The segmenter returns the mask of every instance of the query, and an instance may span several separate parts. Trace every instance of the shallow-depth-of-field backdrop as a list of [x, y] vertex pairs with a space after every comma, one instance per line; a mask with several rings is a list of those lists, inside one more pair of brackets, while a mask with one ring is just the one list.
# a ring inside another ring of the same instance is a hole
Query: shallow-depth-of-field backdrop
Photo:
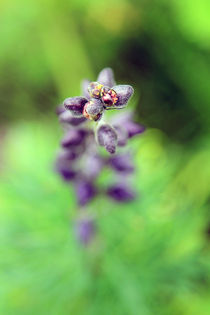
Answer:
[[[0, 314], [5, 315], [49, 315], [115, 315], [208, 315], [210, 311], [210, 99], [210, 2], [206, 0], [101, 0], [43, 0], [32, 1], [20, 0], [2, 0], [0, 6]], [[62, 132], [54, 110], [66, 97], [80, 95], [80, 81], [84, 78], [95, 80], [97, 73], [106, 66], [112, 67], [118, 82], [132, 84], [135, 89], [135, 95], [129, 105], [135, 112], [135, 120], [142, 123], [148, 128], [144, 134], [131, 141], [136, 167], [134, 183], [139, 195], [136, 200], [125, 205], [114, 203], [99, 197], [90, 205], [97, 217], [97, 237], [91, 245], [85, 248], [78, 243], [74, 235], [74, 224], [77, 210], [74, 193], [70, 186], [64, 184], [54, 172], [53, 165]]]

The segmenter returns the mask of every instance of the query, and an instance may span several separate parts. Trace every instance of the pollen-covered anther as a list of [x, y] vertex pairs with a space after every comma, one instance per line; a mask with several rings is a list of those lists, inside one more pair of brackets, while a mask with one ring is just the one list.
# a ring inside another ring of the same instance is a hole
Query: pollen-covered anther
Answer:
[[116, 104], [118, 100], [118, 98], [117, 94], [114, 90], [107, 87], [103, 87], [101, 90], [101, 98], [106, 108], [110, 106], [110, 107]]
[[94, 98], [99, 99], [101, 94], [101, 90], [103, 87], [103, 85], [97, 82], [91, 82], [88, 87], [88, 91], [91, 98]]

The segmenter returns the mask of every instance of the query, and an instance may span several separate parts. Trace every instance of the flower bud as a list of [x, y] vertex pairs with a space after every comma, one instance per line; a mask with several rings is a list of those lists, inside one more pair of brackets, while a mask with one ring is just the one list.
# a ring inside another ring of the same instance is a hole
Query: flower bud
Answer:
[[80, 178], [80, 180], [79, 180], [75, 183], [75, 187], [78, 204], [81, 206], [84, 206], [94, 198], [96, 194], [96, 190], [92, 183], [84, 178]]
[[84, 117], [76, 117], [72, 116], [71, 112], [66, 110], [59, 115], [59, 120], [61, 123], [65, 123], [69, 124], [73, 126], [77, 126], [86, 121], [86, 118]]
[[103, 106], [102, 102], [98, 99], [91, 99], [90, 101], [86, 103], [83, 110], [83, 114], [86, 118], [91, 120], [98, 121], [102, 116], [103, 110]]
[[86, 98], [82, 97], [71, 97], [73, 98], [68, 98], [64, 100], [64, 107], [71, 112], [73, 116], [78, 117], [82, 117], [83, 109], [85, 105], [88, 101]]
[[113, 199], [118, 202], [128, 202], [134, 199], [135, 197], [134, 193], [128, 187], [123, 184], [117, 184], [110, 186], [107, 190], [107, 195]]
[[128, 154], [123, 154], [119, 155], [119, 154], [110, 158], [109, 161], [110, 166], [116, 171], [120, 173], [128, 174], [133, 172], [134, 171], [134, 167], [132, 162], [131, 160], [131, 156]]
[[127, 85], [116, 85], [118, 86], [114, 86], [113, 89], [117, 94], [118, 99], [116, 103], [114, 104], [114, 108], [118, 108], [119, 109], [125, 107], [128, 101], [132, 95], [133, 95], [134, 91], [132, 87], [133, 86]]
[[99, 124], [96, 135], [97, 136], [97, 140], [100, 146], [104, 146], [107, 151], [111, 154], [114, 154], [116, 150], [117, 142], [117, 134], [115, 130], [111, 125], [104, 123], [100, 125]]
[[85, 130], [81, 129], [72, 129], [70, 130], [69, 130], [62, 140], [61, 143], [62, 147], [67, 148], [71, 147], [72, 146], [76, 146], [82, 144], [83, 141], [86, 135], [87, 134]]

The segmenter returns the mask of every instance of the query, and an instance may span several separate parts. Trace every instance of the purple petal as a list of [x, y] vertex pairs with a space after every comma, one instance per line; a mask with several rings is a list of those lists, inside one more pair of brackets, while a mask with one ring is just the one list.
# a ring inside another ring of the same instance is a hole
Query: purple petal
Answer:
[[114, 74], [112, 69], [110, 68], [104, 68], [99, 74], [97, 79], [97, 83], [98, 82], [106, 86], [111, 88], [111, 87], [115, 85]]
[[115, 130], [111, 125], [103, 123], [104, 124], [99, 125], [99, 126], [97, 130], [97, 140], [100, 146], [104, 146], [107, 151], [111, 154], [114, 154], [116, 150], [117, 142], [117, 134]]
[[84, 206], [94, 198], [96, 194], [96, 190], [91, 182], [88, 181], [84, 179], [85, 180], [81, 179], [76, 183], [75, 187], [77, 199], [77, 201], [80, 206]]
[[134, 170], [134, 166], [132, 162], [131, 157], [129, 154], [124, 154], [122, 155], [118, 155], [114, 156], [109, 159], [109, 163], [112, 168], [118, 172], [124, 173], [127, 174], [132, 173]]
[[60, 174], [64, 180], [68, 182], [69, 181], [71, 181], [75, 179], [76, 177], [76, 172], [70, 169], [61, 168], [59, 171]]
[[78, 157], [78, 153], [74, 150], [70, 149], [66, 149], [68, 150], [65, 150], [59, 153], [57, 159], [61, 165], [61, 163], [65, 163], [67, 161], [73, 161]]
[[70, 160], [66, 160], [64, 159], [60, 156], [58, 156], [58, 157], [55, 164], [55, 171], [58, 172], [65, 181], [71, 181], [75, 179], [77, 175], [76, 171], [72, 169], [71, 165], [71, 161]]
[[86, 79], [84, 79], [81, 84], [82, 95], [89, 100], [90, 98], [89, 92], [88, 91], [88, 87], [91, 81]]
[[121, 146], [125, 146], [127, 144], [128, 134], [127, 132], [122, 126], [118, 125], [114, 125], [114, 127], [117, 133], [118, 141], [117, 145], [123, 147]]
[[123, 184], [117, 184], [112, 186], [107, 189], [107, 195], [113, 199], [118, 202], [128, 202], [134, 199], [135, 197], [134, 193], [127, 187]]
[[75, 228], [76, 236], [79, 242], [84, 245], [88, 245], [91, 241], [93, 238], [95, 234], [95, 225], [93, 219], [89, 218], [80, 218], [76, 223]]
[[133, 121], [132, 116], [133, 118], [133, 114], [129, 111], [124, 111], [124, 112], [114, 116], [111, 121], [113, 121], [112, 122], [118, 133], [118, 128], [122, 129], [123, 128], [126, 132], [128, 136], [128, 138], [130, 138], [138, 134], [140, 134], [144, 132], [146, 128], [144, 126], [137, 123]]
[[128, 134], [128, 137], [131, 138], [136, 135], [139, 134], [143, 133], [144, 132], [146, 128], [143, 126], [139, 124], [132, 121], [133, 120], [128, 121], [130, 120], [124, 122], [124, 127], [126, 130]]
[[81, 129], [72, 129], [70, 130], [69, 130], [62, 140], [61, 143], [62, 147], [67, 148], [71, 146], [74, 146], [81, 145], [84, 139], [87, 134], [85, 130]]
[[86, 98], [82, 97], [71, 97], [73, 98], [68, 98], [64, 100], [64, 107], [71, 112], [73, 116], [78, 117], [82, 117], [83, 109], [85, 105], [88, 101]]
[[59, 120], [61, 123], [65, 123], [69, 124], [73, 126], [77, 126], [86, 121], [86, 118], [84, 117], [76, 117], [72, 116], [71, 112], [66, 110], [59, 115]]
[[111, 108], [121, 109], [119, 108], [124, 108], [129, 100], [133, 94], [134, 93], [134, 89], [129, 85], [118, 85], [111, 88], [117, 93], [118, 99], [118, 100], [114, 106]]

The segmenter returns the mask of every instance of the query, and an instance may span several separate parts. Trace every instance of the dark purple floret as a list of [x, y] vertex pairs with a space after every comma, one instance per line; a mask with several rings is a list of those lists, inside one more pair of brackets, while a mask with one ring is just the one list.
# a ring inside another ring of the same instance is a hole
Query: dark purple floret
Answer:
[[132, 201], [135, 197], [135, 196], [132, 190], [123, 184], [115, 184], [117, 185], [110, 186], [107, 190], [107, 195], [113, 199], [118, 202], [127, 202]]
[[83, 110], [83, 115], [87, 118], [91, 120], [97, 121], [101, 118], [103, 110], [104, 110], [103, 105], [103, 104], [100, 99], [92, 99], [86, 103]]
[[64, 100], [64, 107], [71, 112], [73, 116], [78, 117], [82, 117], [83, 115], [83, 109], [85, 105], [88, 101], [86, 98], [82, 97], [71, 97], [73, 98], [68, 98]]
[[128, 137], [131, 138], [136, 135], [140, 134], [144, 132], [146, 128], [143, 126], [139, 124], [132, 121], [128, 121], [126, 122], [125, 122], [124, 126], [128, 133]]
[[66, 123], [71, 125], [72, 126], [77, 126], [86, 121], [86, 118], [84, 117], [73, 117], [70, 111], [68, 111], [64, 109], [64, 110], [59, 116], [59, 121], [62, 123]]
[[62, 147], [67, 148], [74, 146], [81, 145], [84, 139], [87, 134], [87, 132], [83, 129], [70, 129], [66, 134], [62, 140], [61, 143]]
[[97, 130], [97, 140], [100, 146], [104, 146], [107, 151], [111, 154], [114, 154], [116, 150], [117, 142], [117, 134], [115, 130], [111, 125], [103, 123], [103, 124], [100, 125]]
[[92, 240], [94, 238], [95, 232], [95, 225], [93, 219], [89, 218], [82, 218], [77, 221], [76, 224], [75, 228], [76, 236], [79, 242], [84, 245], [88, 245]]
[[70, 169], [66, 168], [65, 169], [64, 167], [60, 169], [59, 172], [60, 174], [64, 180], [65, 181], [73, 181], [76, 177], [77, 173], [76, 175], [76, 172]]
[[96, 194], [96, 190], [91, 181], [88, 181], [84, 179], [80, 179], [75, 183], [75, 187], [78, 204], [81, 206], [84, 206], [94, 198]]
[[68, 155], [65, 155], [63, 152], [58, 155], [55, 165], [55, 171], [58, 172], [65, 181], [71, 181], [75, 179], [77, 175], [77, 173], [76, 171], [72, 169], [72, 161], [70, 160]]
[[79, 155], [79, 153], [75, 150], [73, 149], [75, 148], [68, 148], [70, 149], [66, 149], [59, 153], [57, 159], [57, 163], [61, 164], [64, 163], [71, 161], [74, 161]]
[[124, 125], [120, 126], [122, 125], [115, 125], [113, 126], [117, 133], [117, 139], [118, 137], [117, 145], [121, 147], [125, 146], [127, 143], [128, 137], [128, 133], [123, 126]]
[[134, 89], [129, 85], [118, 85], [113, 87], [113, 90], [117, 93], [118, 99], [117, 103], [115, 104], [115, 108], [120, 108], [118, 109], [125, 107], [129, 99], [130, 99], [134, 92]]
[[134, 171], [134, 167], [129, 154], [122, 154], [120, 155], [116, 155], [112, 157], [109, 159], [109, 163], [113, 169], [117, 171], [125, 174], [129, 174], [133, 172]]

